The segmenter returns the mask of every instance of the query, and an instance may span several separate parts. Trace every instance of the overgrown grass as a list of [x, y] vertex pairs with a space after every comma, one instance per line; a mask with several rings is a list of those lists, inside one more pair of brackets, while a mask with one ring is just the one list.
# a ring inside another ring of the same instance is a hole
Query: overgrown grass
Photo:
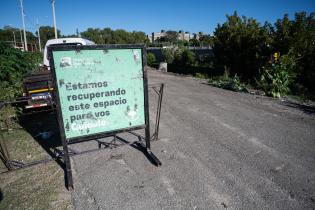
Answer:
[[[7, 173], [0, 174], [0, 209], [72, 209], [70, 192], [67, 191], [64, 184], [64, 174], [62, 169], [56, 162], [52, 161], [46, 164], [41, 164], [36, 166]], [[49, 157], [47, 153], [29, 133], [22, 129], [16, 129], [12, 130], [11, 128], [18, 128], [19, 124], [14, 124], [14, 122], [10, 122], [9, 127], [9, 131], [4, 132], [0, 135], [3, 139], [9, 151], [10, 159], [15, 161], [28, 162]], [[5, 166], [0, 160], [0, 170], [1, 172], [5, 171]]]
[[63, 171], [55, 162], [50, 162], [50, 163], [16, 171], [11, 173], [2, 174], [0, 177], [0, 184], [2, 199], [0, 202], [0, 209], [46, 209], [44, 210], [53, 209], [51, 210], [60, 209], [72, 209], [71, 204], [71, 194], [64, 188]]

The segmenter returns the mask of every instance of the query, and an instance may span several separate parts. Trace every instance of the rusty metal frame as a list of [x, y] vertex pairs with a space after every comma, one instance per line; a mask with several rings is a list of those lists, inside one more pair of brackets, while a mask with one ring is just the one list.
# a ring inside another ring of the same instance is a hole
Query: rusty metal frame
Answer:
[[151, 136], [151, 140], [158, 140], [159, 138], [159, 128], [160, 120], [161, 110], [163, 95], [164, 87], [164, 83], [159, 83], [161, 84], [152, 84], [148, 86], [153, 89], [158, 96], [158, 104], [156, 112], [155, 130], [153, 135]]
[[[129, 131], [127, 132], [137, 137], [138, 139], [137, 141], [129, 142], [116, 134], [114, 134], [111, 136], [99, 136], [99, 138], [109, 137], [113, 137], [112, 141], [108, 142], [105, 142], [100, 139], [90, 139], [97, 142], [99, 148], [80, 151], [76, 151], [68, 147], [68, 156], [70, 157], [80, 155], [97, 151], [105, 149], [111, 149], [127, 145], [140, 149], [149, 158], [151, 162], [157, 166], [161, 164], [152, 152], [146, 148], [145, 141], [145, 137], [133, 131]], [[30, 167], [41, 164], [47, 163], [51, 161], [57, 161], [63, 159], [64, 161], [65, 152], [61, 151], [56, 148], [49, 148], [53, 150], [51, 157], [43, 159], [37, 160], [27, 163], [16, 161], [11, 159], [10, 155], [3, 137], [3, 133], [0, 131], [0, 158], [3, 162], [6, 167], [9, 170], [1, 173], [11, 172], [17, 170]], [[163, 95], [164, 83], [158, 84], [151, 84], [147, 86], [153, 89], [158, 96], [158, 104], [156, 112], [155, 127], [155, 131], [149, 140], [158, 140], [159, 128], [161, 109]], [[6, 102], [0, 102], [0, 109], [7, 105], [13, 104], [14, 105], [27, 102], [28, 98], [20, 97], [21, 98], [16, 98]], [[46, 110], [33, 112], [22, 115], [30, 115], [35, 113], [44, 112], [55, 111], [55, 108], [47, 109]], [[70, 145], [78, 143], [81, 141], [77, 141], [75, 142], [69, 142]], [[68, 181], [68, 188], [69, 186], [69, 180]], [[4, 131], [8, 131], [8, 127], [7, 129]]]
[[[41, 160], [37, 160], [33, 162], [27, 163], [18, 162], [10, 159], [10, 155], [6, 145], [3, 137], [3, 131], [8, 131], [8, 128], [0, 131], [0, 158], [4, 163], [8, 170], [14, 170], [17, 168], [21, 168], [28, 167], [33, 165], [43, 163], [48, 161], [45, 159]], [[160, 83], [158, 84], [149, 84], [148, 87], [153, 89], [157, 93], [158, 97], [158, 104], [156, 112], [155, 126], [155, 130], [151, 137], [151, 141], [158, 140], [159, 130], [159, 126], [163, 93], [164, 83]], [[20, 97], [9, 100], [5, 102], [1, 101], [0, 104], [0, 109], [7, 105], [15, 105], [27, 102], [29, 98], [25, 97]], [[37, 110], [33, 112], [24, 113], [23, 116], [30, 115], [35, 113], [46, 112], [54, 112], [55, 108], [51, 107], [49, 110], [48, 107], [46, 109], [39, 111]], [[100, 142], [96, 139], [99, 144], [99, 149], [103, 145], [112, 148], [116, 147], [115, 142], [108, 144], [109, 143]], [[144, 140], [143, 136], [133, 131], [129, 131], [127, 132], [135, 136]], [[48, 160], [52, 160], [57, 159], [58, 155], [56, 152], [56, 157]], [[69, 144], [79, 143], [78, 141], [76, 142], [69, 142]], [[106, 136], [98, 136], [101, 138], [108, 137]]]
[[1, 159], [8, 170], [12, 170], [13, 168], [12, 164], [11, 163], [9, 154], [6, 144], [4, 140], [3, 133], [0, 134], [1, 135], [0, 140], [0, 159]]

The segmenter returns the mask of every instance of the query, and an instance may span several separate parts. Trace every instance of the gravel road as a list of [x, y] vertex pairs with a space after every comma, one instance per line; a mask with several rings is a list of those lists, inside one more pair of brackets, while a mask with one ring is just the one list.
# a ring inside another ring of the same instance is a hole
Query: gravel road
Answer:
[[[314, 109], [275, 99], [254, 95], [223, 90], [207, 85], [205, 81], [192, 78], [172, 75], [149, 70], [149, 83], [165, 82], [165, 86], [160, 129], [160, 140], [152, 143], [152, 150], [162, 163], [161, 167], [154, 167], [140, 151], [128, 146], [110, 150], [106, 150], [75, 157], [72, 160], [75, 188], [72, 194], [75, 209], [215, 209], [315, 209], [315, 114]], [[93, 141], [71, 146], [76, 149], [89, 148], [96, 145]], [[150, 94], [150, 109], [153, 118], [155, 104], [154, 95]], [[133, 139], [132, 135], [124, 137]]]

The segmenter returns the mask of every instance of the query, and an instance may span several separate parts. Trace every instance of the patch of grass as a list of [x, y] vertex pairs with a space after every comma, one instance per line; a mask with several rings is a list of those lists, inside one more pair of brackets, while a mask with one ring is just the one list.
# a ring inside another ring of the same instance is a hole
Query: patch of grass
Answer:
[[[67, 191], [64, 184], [64, 173], [61, 167], [56, 162], [52, 161], [46, 164], [42, 164], [32, 167], [3, 174], [0, 174], [0, 209], [72, 209], [70, 192]], [[4, 139], [10, 154], [10, 159], [23, 162], [29, 162], [50, 156], [47, 153], [29, 133], [22, 129], [16, 129], [1, 133]], [[4, 165], [0, 160], [0, 171], [4, 170]], [[13, 127], [18, 127], [18, 125], [13, 125]]]
[[50, 162], [50, 163], [29, 168], [9, 173], [3, 174], [0, 177], [0, 184], [2, 199], [0, 202], [0, 209], [63, 209], [71, 209], [71, 194], [64, 189], [63, 170], [54, 162]]
[[18, 130], [14, 130], [7, 132], [3, 132], [3, 137], [6, 143], [7, 147], [10, 152], [11, 158], [17, 161], [25, 162], [29, 162], [35, 160], [41, 159], [49, 156], [47, 153], [30, 134], [25, 131], [21, 129], [16, 129]]

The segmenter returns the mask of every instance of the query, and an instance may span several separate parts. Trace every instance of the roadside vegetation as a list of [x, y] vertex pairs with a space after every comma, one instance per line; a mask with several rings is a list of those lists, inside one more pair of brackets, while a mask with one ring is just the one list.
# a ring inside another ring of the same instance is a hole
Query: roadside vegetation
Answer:
[[193, 39], [191, 43], [179, 42], [173, 38], [177, 36], [172, 32], [162, 40], [156, 41], [162, 45], [168, 45], [166, 49], [163, 49], [163, 61], [168, 63], [168, 70], [176, 73], [185, 74], [190, 74], [197, 77], [209, 79], [209, 84], [228, 89], [245, 91], [243, 87], [248, 86], [262, 90], [266, 95], [274, 97], [281, 97], [285, 95], [296, 95], [304, 98], [315, 99], [315, 41], [315, 13], [308, 14], [304, 12], [296, 13], [294, 19], [289, 19], [289, 15], [284, 15], [283, 19], [279, 19], [273, 24], [266, 22], [263, 25], [253, 18], [241, 17], [236, 12], [232, 15], [227, 15], [227, 20], [222, 24], [218, 24], [213, 34], [209, 39], [208, 44], [213, 48], [213, 55], [206, 57], [198, 56], [192, 49], [188, 50], [187, 46], [202, 46], [203, 42]]
[[[63, 210], [68, 209], [72, 209], [71, 200], [71, 195], [64, 186], [64, 176], [63, 169], [54, 161], [21, 170], [19, 170], [3, 174], [0, 175], [0, 192], [1, 196], [0, 203], [0, 209], [49, 209], [53, 210], [58, 209]], [[48, 156], [47, 152], [33, 139], [33, 137], [24, 130], [18, 129], [3, 133], [3, 137], [10, 152], [10, 157], [12, 160], [19, 161], [28, 162], [40, 159]], [[0, 172], [6, 171], [6, 169], [2, 162], [0, 162]]]
[[[22, 95], [22, 79], [23, 75], [29, 72], [37, 70], [42, 61], [42, 57], [41, 53], [23, 52], [19, 49], [15, 49], [4, 43], [0, 43], [0, 137], [0, 141], [4, 141], [8, 149], [11, 160], [20, 161], [25, 163], [40, 159], [50, 157], [47, 153], [29, 133], [20, 126], [17, 120], [21, 110], [13, 106], [8, 105], [4, 106], [1, 101], [8, 100]], [[42, 164], [37, 166], [0, 175], [0, 209], [71, 209], [71, 194], [65, 189], [63, 169], [55, 162], [53, 161], [46, 164]], [[0, 173], [7, 170], [2, 161], [0, 161]]]
[[[227, 80], [223, 75], [227, 71], [230, 79], [263, 91], [269, 96], [280, 97], [287, 95], [296, 95], [305, 98], [315, 99], [315, 63], [314, 58], [315, 22], [314, 13], [308, 14], [304, 12], [296, 13], [294, 17], [290, 17], [286, 14], [274, 23], [259, 23], [256, 19], [240, 16], [236, 13], [227, 16], [226, 21], [222, 24], [218, 24], [213, 35], [197, 33], [197, 37], [188, 41], [178, 39], [179, 32], [172, 30], [165, 31], [166, 36], [159, 38], [152, 43], [150, 43], [144, 32], [138, 31], [129, 32], [122, 29], [113, 30], [109, 28], [90, 28], [80, 33], [65, 36], [58, 31], [59, 37], [75, 37], [80, 36], [89, 39], [98, 44], [123, 44], [146, 43], [148, 47], [163, 47], [163, 59], [158, 58], [153, 54], [148, 53], [147, 61], [150, 66], [157, 67], [160, 61], [168, 62], [168, 71], [183, 74], [190, 74], [199, 77], [210, 79], [209, 83], [224, 87]], [[18, 29], [7, 26], [0, 30], [0, 40], [5, 41], [12, 40], [12, 32], [16, 33], [16, 39], [20, 40]], [[47, 40], [54, 37], [53, 27], [48, 26], [41, 26], [40, 31], [43, 47]], [[211, 47], [213, 54], [209, 55], [200, 55], [187, 47]], [[28, 31], [29, 42], [36, 41], [36, 36]], [[13, 91], [4, 91], [11, 95]]]
[[314, 45], [315, 35], [315, 22], [314, 13], [308, 15], [304, 12], [296, 13], [294, 20], [290, 20], [287, 14], [282, 19], [278, 19], [274, 25], [266, 22], [263, 26], [252, 18], [240, 17], [236, 12], [232, 15], [227, 17], [227, 21], [221, 25], [219, 24], [214, 33], [214, 45], [213, 45], [215, 64], [216, 68], [227, 68], [232, 76], [236, 74], [240, 77], [241, 81], [263, 90], [268, 96], [279, 97], [288, 94], [314, 95], [315, 69], [314, 57], [315, 57]]
[[236, 74], [232, 77], [229, 76], [229, 72], [227, 71], [225, 71], [223, 76], [221, 76], [213, 77], [209, 78], [208, 83], [213, 86], [221, 88], [238, 92], [248, 92], [246, 86], [241, 82], [239, 77]]
[[[42, 59], [42, 55], [39, 53], [23, 52], [19, 49], [15, 49], [4, 43], [0, 43], [0, 102], [5, 100], [9, 100], [15, 97], [22, 95], [22, 79], [23, 75], [34, 70], [38, 69], [39, 64]], [[0, 126], [4, 125], [8, 120], [10, 118], [14, 117], [19, 110], [9, 105], [4, 107], [0, 106]]]
[[40, 53], [24, 52], [18, 49], [15, 49], [4, 43], [0, 43], [0, 82], [1, 80], [0, 87], [0, 101], [6, 99], [11, 98], [17, 96], [21, 96], [22, 90], [22, 79], [23, 75], [34, 70], [38, 69], [39, 65], [42, 61], [42, 56]]
[[[22, 50], [12, 48], [8, 44], [0, 42], [0, 102], [2, 101], [9, 100], [15, 97], [22, 95], [22, 81], [23, 75], [29, 72], [37, 70], [42, 59], [42, 55], [40, 53], [24, 52], [20, 51]], [[13, 107], [9, 105], [4, 107], [0, 106], [0, 127], [2, 127], [8, 120], [16, 115], [20, 111]]]
[[[0, 175], [0, 209], [72, 209], [71, 202], [71, 194], [66, 190], [64, 182], [64, 173], [62, 167], [60, 166], [54, 161], [32, 167], [6, 173], [7, 169], [2, 161], [0, 161], [0, 173], [4, 173]], [[6, 145], [9, 153], [9, 157], [11, 161], [16, 161], [24, 163], [28, 163], [36, 160], [50, 158], [47, 152], [44, 148], [27, 129], [23, 129], [21, 122], [18, 120], [19, 116], [16, 111], [16, 109], [10, 106], [6, 106], [5, 108], [0, 109], [0, 139], [1, 143]], [[25, 123], [29, 124], [34, 123], [35, 120], [30, 119]], [[49, 121], [55, 122], [54, 120], [45, 118]]]

